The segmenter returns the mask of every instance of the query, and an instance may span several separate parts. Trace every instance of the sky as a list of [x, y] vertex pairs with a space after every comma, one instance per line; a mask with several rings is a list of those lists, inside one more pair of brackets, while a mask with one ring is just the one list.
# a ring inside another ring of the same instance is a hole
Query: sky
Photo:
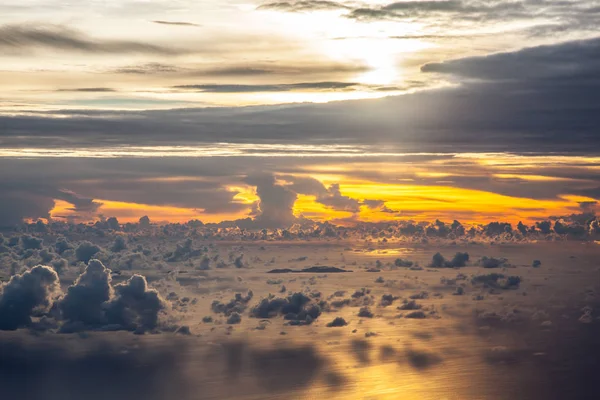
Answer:
[[252, 218], [255, 227], [285, 227], [300, 217], [346, 224], [365, 221], [458, 219], [469, 223], [534, 221], [595, 209], [600, 193], [600, 34], [600, 1], [493, 1], [402, 1], [338, 2], [325, 0], [256, 2], [216, 1], [109, 1], [7, 0], [0, 4], [0, 215], [2, 226], [43, 217], [89, 222], [102, 216], [116, 216], [123, 221], [135, 221], [144, 214], [156, 221], [185, 221], [191, 219], [214, 222]]

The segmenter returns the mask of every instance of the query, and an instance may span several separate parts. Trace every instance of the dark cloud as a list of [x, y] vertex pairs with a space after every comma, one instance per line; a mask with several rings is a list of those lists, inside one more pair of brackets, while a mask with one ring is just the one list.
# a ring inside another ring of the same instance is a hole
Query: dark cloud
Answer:
[[184, 26], [199, 27], [200, 25], [194, 23], [178, 21], [170, 21], [158, 20], [154, 20], [150, 22], [152, 22], [156, 24], [169, 25], [180, 26]]
[[54, 301], [61, 293], [59, 279], [57, 274], [52, 268], [39, 265], [21, 274], [14, 275], [6, 284], [0, 287], [0, 330], [15, 330], [19, 328], [29, 326], [32, 322], [31, 317], [37, 314], [38, 316], [45, 312], [48, 312]]
[[182, 52], [172, 47], [166, 47], [134, 41], [118, 40], [102, 40], [89, 37], [82, 33], [64, 27], [51, 25], [34, 27], [15, 25], [5, 25], [0, 28], [0, 49], [7, 51], [16, 51], [38, 49], [69, 51], [89, 53], [108, 53], [119, 54], [132, 53], [174, 55]]
[[0, 226], [4, 227], [13, 226], [20, 223], [23, 219], [48, 218], [49, 212], [54, 206], [54, 201], [50, 198], [26, 191], [0, 191]]
[[189, 85], [180, 85], [172, 87], [176, 89], [202, 92], [217, 93], [235, 93], [258, 92], [284, 92], [296, 90], [347, 90], [357, 85], [357, 83], [347, 82], [304, 82], [302, 83], [280, 84], [248, 85], [238, 84], [211, 84]]
[[[63, 337], [38, 337], [30, 341], [25, 335], [12, 339], [3, 337], [0, 343], [0, 384], [3, 389], [3, 398], [26, 398], [32, 400], [46, 400], [52, 398], [60, 398], [66, 400], [87, 399], [91, 400], [114, 399], [123, 399], [140, 397], [149, 400], [163, 400], [173, 396], [179, 399], [205, 398], [192, 395], [186, 390], [191, 386], [181, 368], [181, 362], [186, 359], [186, 348], [182, 343], [171, 340], [167, 343], [125, 343], [115, 338], [95, 339], [76, 339], [77, 345]], [[202, 392], [200, 386], [197, 393]]]
[[599, 84], [600, 78], [598, 71], [600, 67], [600, 39], [594, 39], [553, 45], [535, 47], [522, 50], [516, 52], [500, 53], [479, 57], [466, 58], [438, 63], [427, 63], [420, 69], [424, 72], [431, 72], [461, 76], [467, 78], [496, 82], [503, 81], [512, 83], [521, 82], [529, 86], [538, 84], [569, 85], [576, 85]]

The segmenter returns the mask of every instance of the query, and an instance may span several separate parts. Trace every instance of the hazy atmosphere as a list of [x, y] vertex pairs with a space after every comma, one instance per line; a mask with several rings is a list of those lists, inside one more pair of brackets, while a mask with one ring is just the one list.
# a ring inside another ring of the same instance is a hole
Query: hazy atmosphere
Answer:
[[477, 400], [599, 399], [596, 363], [600, 356], [600, 43], [600, 0], [249, 1], [129, 0], [114, 1], [3, 0], [0, 9], [0, 397], [31, 400], [338, 399], [446, 399]]

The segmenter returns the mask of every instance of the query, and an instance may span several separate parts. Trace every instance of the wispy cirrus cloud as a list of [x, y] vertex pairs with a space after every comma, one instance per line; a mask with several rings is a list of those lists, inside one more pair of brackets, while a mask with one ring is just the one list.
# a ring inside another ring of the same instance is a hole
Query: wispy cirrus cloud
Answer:
[[259, 6], [258, 9], [272, 10], [288, 12], [299, 12], [312, 11], [325, 10], [348, 9], [350, 8], [350, 6], [340, 2], [324, 0], [301, 0], [299, 1], [278, 1], [265, 3]]
[[81, 52], [91, 54], [95, 53], [106, 54], [125, 54], [136, 53], [141, 54], [174, 55], [181, 54], [187, 51], [169, 46], [164, 46], [136, 41], [122, 40], [96, 39], [78, 31], [55, 25], [47, 25], [34, 27], [19, 25], [5, 25], [0, 27], [0, 50], [17, 52], [41, 49], [59, 51]]
[[295, 90], [347, 90], [359, 84], [351, 82], [304, 82], [300, 83], [252, 85], [234, 84], [209, 84], [187, 85], [180, 85], [172, 87], [176, 89], [202, 92], [225, 93], [265, 92], [285, 92]]

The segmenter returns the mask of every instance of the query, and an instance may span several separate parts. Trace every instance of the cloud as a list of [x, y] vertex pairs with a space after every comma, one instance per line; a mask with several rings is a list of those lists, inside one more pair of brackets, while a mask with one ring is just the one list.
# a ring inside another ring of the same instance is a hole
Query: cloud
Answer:
[[400, 1], [377, 7], [362, 7], [352, 10], [346, 17], [359, 20], [385, 20], [389, 19], [396, 20], [406, 20], [420, 17], [424, 19], [430, 19], [434, 20], [441, 15], [446, 15], [459, 20], [483, 21], [497, 19], [515, 19], [532, 17], [533, 11], [528, 11], [526, 7], [520, 2], [472, 3], [461, 1], [450, 0], [444, 1]]
[[260, 199], [254, 221], [259, 227], [266, 228], [278, 228], [282, 227], [286, 228], [292, 225], [296, 218], [293, 214], [293, 208], [297, 195], [283, 186], [276, 183], [274, 176], [270, 175], [256, 175], [245, 178], [246, 183], [255, 186], [257, 194]]
[[32, 322], [31, 317], [48, 311], [57, 297], [61, 294], [59, 279], [57, 274], [52, 268], [39, 265], [21, 274], [13, 275], [7, 283], [0, 287], [0, 330], [15, 330], [19, 328], [29, 326]]
[[51, 198], [26, 191], [20, 191], [4, 192], [0, 191], [0, 226], [4, 227], [13, 226], [22, 222], [22, 220], [30, 218], [47, 218], [54, 204]]
[[173, 86], [174, 89], [213, 93], [237, 93], [260, 92], [284, 92], [298, 90], [347, 90], [359, 84], [350, 82], [303, 82], [301, 83], [279, 84], [249, 85], [239, 84], [210, 84], [188, 85], [183, 85]]
[[178, 26], [182, 26], [199, 27], [200, 25], [194, 23], [178, 21], [170, 21], [158, 20], [154, 20], [150, 22], [152, 22], [156, 24], [169, 25]]
[[60, 92], [86, 92], [92, 93], [113, 92], [117, 92], [117, 90], [112, 88], [100, 87], [91, 87], [87, 88], [83, 88], [61, 89], [57, 90]]
[[50, 398], [101, 400], [106, 398], [119, 399], [138, 397], [150, 400], [163, 400], [170, 397], [189, 400], [200, 398], [196, 395], [203, 391], [198, 387], [194, 396], [186, 391], [191, 385], [181, 367], [181, 362], [186, 359], [186, 347], [182, 342], [171, 340], [169, 342], [135, 343], [111, 337], [65, 340], [58, 337], [38, 337], [30, 341], [25, 334], [12, 339], [4, 336], [0, 341], [0, 382], [3, 392], [3, 397], [10, 399], [26, 396], [29, 400], [42, 400]]
[[324, 0], [302, 0], [298, 1], [283, 1], [271, 2], [260, 5], [257, 9], [275, 10], [285, 12], [295, 12], [318, 11], [329, 10], [346, 9], [350, 8], [342, 3]]
[[174, 73], [179, 71], [182, 69], [180, 67], [173, 65], [155, 62], [146, 63], [135, 65], [129, 65], [121, 67], [107, 71], [108, 73], [125, 74], [157, 74]]
[[0, 27], [0, 49], [7, 51], [16, 51], [36, 49], [40, 49], [102, 54], [128, 54], [132, 53], [147, 54], [174, 55], [183, 52], [173, 47], [166, 47], [134, 41], [98, 39], [92, 38], [82, 33], [63, 27], [50, 25], [34, 27], [15, 25], [5, 25]]
[[106, 315], [109, 323], [117, 325], [123, 329], [133, 331], [142, 331], [152, 330], [156, 328], [158, 324], [158, 315], [165, 307], [165, 303], [156, 290], [148, 288], [146, 278], [143, 276], [135, 274], [125, 282], [114, 286], [115, 297], [106, 305]]
[[188, 66], [167, 64], [154, 62], [135, 65], [128, 65], [107, 70], [106, 73], [127, 74], [146, 74], [163, 75], [168, 74], [183, 78], [194, 77], [219, 77], [236, 76], [240, 77], [263, 76], [300, 76], [304, 77], [312, 75], [320, 76], [343, 75], [353, 75], [366, 72], [370, 70], [369, 66], [357, 62], [347, 63], [316, 61], [299, 61], [291, 63], [279, 62], [261, 62], [257, 61], [240, 64], [235, 62], [230, 64], [220, 63], [218, 67], [211, 65], [192, 65]]
[[[70, 118], [49, 118], [43, 113], [24, 116], [0, 116], [5, 139], [10, 143], [31, 145], [36, 135], [43, 134], [68, 139], [71, 144], [108, 141], [112, 144], [183, 143], [198, 142], [198, 130], [203, 131], [201, 141], [256, 142], [282, 142], [305, 143], [318, 139], [320, 143], [373, 143], [402, 144], [403, 148], [438, 152], [441, 148], [457, 152], [483, 148], [487, 151], [567, 151], [600, 149], [600, 141], [595, 131], [599, 118], [595, 110], [600, 101], [597, 75], [599, 38], [496, 54], [488, 57], [476, 57], [423, 65], [423, 73], [436, 72], [443, 78], [463, 77], [464, 83], [456, 87], [428, 91], [376, 100], [337, 102], [326, 104], [301, 104], [259, 107], [153, 111], [129, 113], [78, 111], [69, 112]], [[325, 89], [329, 85], [317, 82], [305, 86], [273, 85], [190, 85], [187, 90], [235, 91]], [[341, 90], [351, 89], [351, 83], [329, 86]]]
[[319, 181], [313, 178], [307, 177], [282, 176], [282, 179], [292, 182], [285, 187], [299, 194], [315, 196], [316, 201], [328, 207], [338, 210], [342, 210], [352, 212], [356, 212], [360, 211], [360, 202], [357, 200], [341, 194], [340, 185], [337, 183], [332, 184], [327, 188]]
[[80, 323], [85, 326], [94, 327], [99, 327], [107, 323], [104, 311], [104, 303], [108, 301], [113, 295], [111, 272], [99, 260], [90, 260], [83, 274], [78, 277], [74, 284], [69, 287], [65, 296], [59, 304], [61, 311], [65, 320], [72, 323]]
[[497, 82], [502, 81], [510, 83], [524, 82], [530, 86], [545, 83], [559, 85], [567, 85], [598, 84], [599, 77], [597, 72], [600, 67], [600, 39], [592, 39], [528, 48], [514, 52], [499, 53], [478, 57], [473, 57], [447, 61], [440, 63], [428, 63], [421, 68], [422, 72], [448, 74], [474, 79]]
[[91, 259], [88, 264], [83, 274], [67, 289], [67, 293], [59, 303], [59, 307], [66, 322], [60, 329], [64, 332], [71, 332], [91, 329], [114, 330], [126, 330], [142, 332], [155, 329], [158, 324], [159, 313], [165, 309], [165, 303], [156, 290], [148, 288], [146, 278], [136, 274], [132, 276], [125, 282], [112, 286], [111, 270], [107, 268], [99, 260]]

